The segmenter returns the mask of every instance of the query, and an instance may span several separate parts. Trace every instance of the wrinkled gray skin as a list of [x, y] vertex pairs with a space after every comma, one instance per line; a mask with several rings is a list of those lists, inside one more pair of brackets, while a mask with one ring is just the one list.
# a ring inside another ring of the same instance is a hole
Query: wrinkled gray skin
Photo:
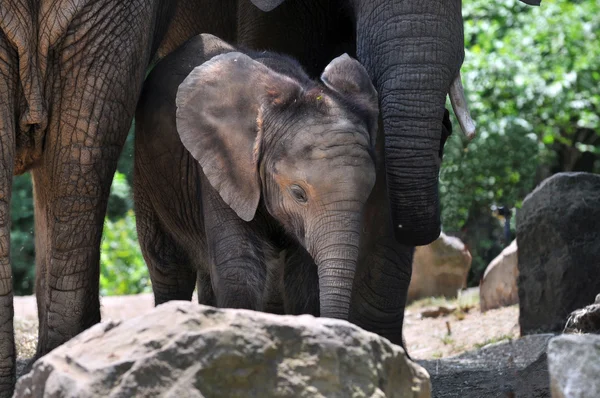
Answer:
[[306, 313], [348, 320], [351, 294], [357, 260], [363, 208], [375, 182], [375, 166], [372, 147], [378, 116], [377, 94], [364, 67], [346, 55], [336, 58], [324, 70], [320, 84], [310, 80], [296, 62], [280, 55], [264, 52], [242, 54], [213, 35], [201, 35], [192, 39], [158, 64], [146, 80], [136, 114], [134, 193], [139, 240], [150, 272], [156, 304], [175, 299], [191, 300], [196, 279], [200, 304], [297, 314]]

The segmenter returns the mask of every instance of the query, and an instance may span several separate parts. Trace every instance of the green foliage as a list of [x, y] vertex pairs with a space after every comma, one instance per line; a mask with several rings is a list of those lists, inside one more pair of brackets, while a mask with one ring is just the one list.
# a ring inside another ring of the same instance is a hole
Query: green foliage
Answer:
[[29, 173], [15, 177], [13, 181], [11, 204], [11, 260], [13, 268], [14, 291], [16, 295], [29, 294], [32, 292], [35, 282], [35, 269], [33, 265], [35, 261], [34, 238], [34, 224], [33, 199], [31, 179]]
[[125, 144], [118, 162], [117, 170], [125, 175], [127, 179], [128, 184], [131, 186], [133, 182], [133, 175], [134, 153], [134, 141], [135, 123], [135, 119], [134, 119], [130, 128]]
[[101, 251], [101, 265], [100, 286], [102, 295], [116, 295], [133, 294], [145, 292], [150, 292], [150, 282], [146, 266], [138, 243], [131, 189], [126, 177], [123, 173], [117, 171], [113, 180], [109, 201], [109, 207], [105, 221]]
[[468, 146], [460, 134], [457, 121], [453, 120], [455, 132], [447, 143], [441, 173], [441, 194], [443, 226], [447, 232], [458, 234], [469, 244], [473, 257], [473, 271], [470, 282], [475, 285], [484, 267], [502, 248], [502, 225], [490, 217], [491, 205], [518, 207], [526, 194], [542, 179], [555, 172], [576, 170], [600, 171], [600, 47], [600, 3], [596, 0], [562, 0], [542, 2], [542, 7], [529, 7], [516, 0], [495, 1], [481, 0], [463, 1], [463, 13], [465, 24], [465, 58], [462, 75], [472, 115], [477, 123], [478, 135]]
[[[491, 111], [488, 105], [494, 104], [493, 114], [498, 125], [508, 116], [519, 118], [528, 131], [534, 132], [544, 144], [549, 145], [558, 142], [564, 145], [597, 151], [598, 137], [600, 133], [600, 48], [598, 44], [600, 28], [600, 4], [595, 0], [548, 2], [541, 7], [527, 7], [514, 0], [502, 2], [467, 1], [464, 8], [467, 48], [465, 70], [472, 94], [470, 98], [476, 109], [482, 113]], [[479, 96], [488, 100], [483, 102], [474, 102]], [[588, 137], [581, 130], [596, 133]], [[590, 145], [592, 140], [597, 145]]]
[[128, 210], [124, 217], [112, 222], [109, 218], [106, 219], [101, 247], [101, 273], [100, 278], [101, 294], [105, 296], [110, 295], [116, 295], [133, 294], [152, 291], [147, 269], [138, 244], [135, 217], [132, 210]]
[[458, 133], [446, 144], [444, 162], [440, 177], [440, 191], [443, 203], [444, 227], [456, 230], [462, 229], [473, 211], [489, 211], [492, 204], [515, 206], [519, 204], [522, 199], [531, 189], [535, 182], [535, 176], [539, 161], [540, 149], [536, 137], [528, 134], [524, 128], [515, 124], [510, 120], [507, 124], [507, 129], [501, 132], [489, 133], [480, 127], [480, 134], [466, 147]]

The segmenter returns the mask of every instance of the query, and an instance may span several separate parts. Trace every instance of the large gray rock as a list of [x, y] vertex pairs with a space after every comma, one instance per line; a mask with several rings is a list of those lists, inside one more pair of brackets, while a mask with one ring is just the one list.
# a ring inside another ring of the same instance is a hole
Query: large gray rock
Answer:
[[582, 335], [563, 335], [552, 339], [548, 346], [548, 362], [550, 377], [551, 390], [553, 398], [595, 398], [600, 397], [600, 336], [588, 334]]
[[588, 173], [559, 173], [547, 179], [530, 194], [526, 198], [521, 209], [517, 214], [517, 231], [519, 274], [518, 282], [521, 335], [542, 332], [558, 332], [562, 331], [568, 316], [571, 312], [593, 302], [595, 296], [600, 290], [600, 278], [594, 276], [600, 275], [600, 176]]
[[416, 248], [413, 260], [413, 270], [408, 292], [408, 300], [412, 301], [420, 298], [437, 296], [456, 297], [458, 291], [466, 286], [466, 279], [471, 266], [472, 259], [471, 254], [460, 239], [446, 235], [442, 232], [439, 238], [430, 244]]
[[341, 397], [430, 397], [430, 383], [428, 374], [423, 368], [407, 359], [403, 349], [376, 335], [362, 330], [348, 322], [309, 316], [281, 316], [244, 310], [221, 309], [184, 302], [171, 302], [159, 306], [148, 314], [122, 322], [107, 322], [94, 326], [37, 361], [31, 372], [18, 381], [15, 397], [151, 397]]
[[517, 287], [518, 269], [518, 262], [517, 243], [514, 239], [513, 242], [507, 247], [490, 263], [486, 269], [480, 284], [480, 308], [482, 312], [493, 309], [512, 305], [518, 303], [518, 291]]

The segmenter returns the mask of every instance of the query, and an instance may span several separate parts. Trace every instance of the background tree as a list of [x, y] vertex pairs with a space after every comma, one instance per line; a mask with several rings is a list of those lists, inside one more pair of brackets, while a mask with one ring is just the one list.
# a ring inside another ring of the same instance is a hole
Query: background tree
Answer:
[[519, 208], [522, 200], [541, 180], [556, 172], [567, 171], [599, 172], [600, 131], [600, 3], [594, 0], [543, 2], [541, 7], [528, 7], [515, 0], [500, 2], [473, 0], [463, 2], [466, 54], [462, 74], [472, 114], [478, 125], [478, 136], [469, 144], [458, 134], [453, 134], [446, 147], [441, 173], [441, 192], [443, 229], [459, 236], [468, 244], [473, 256], [473, 264], [468, 283], [476, 286], [486, 266], [503, 248], [502, 225], [492, 217], [490, 207], [494, 205]]

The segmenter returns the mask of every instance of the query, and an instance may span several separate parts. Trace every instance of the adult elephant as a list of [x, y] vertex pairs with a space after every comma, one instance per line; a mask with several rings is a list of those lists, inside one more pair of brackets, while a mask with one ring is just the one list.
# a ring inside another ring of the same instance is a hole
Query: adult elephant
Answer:
[[[0, 397], [11, 396], [15, 377], [15, 357], [10, 249], [10, 204], [12, 176], [30, 170], [34, 181], [36, 258], [36, 290], [39, 320], [39, 335], [36, 358], [43, 355], [100, 320], [99, 289], [99, 248], [109, 190], [120, 152], [129, 129], [147, 66], [162, 41], [175, 47], [184, 40], [175, 29], [167, 36], [169, 23], [185, 3], [197, 10], [201, 5], [195, 0], [1, 0], [0, 5]], [[213, 30], [226, 39], [233, 39], [218, 1], [208, 10], [213, 14], [204, 21], [206, 30]]]

